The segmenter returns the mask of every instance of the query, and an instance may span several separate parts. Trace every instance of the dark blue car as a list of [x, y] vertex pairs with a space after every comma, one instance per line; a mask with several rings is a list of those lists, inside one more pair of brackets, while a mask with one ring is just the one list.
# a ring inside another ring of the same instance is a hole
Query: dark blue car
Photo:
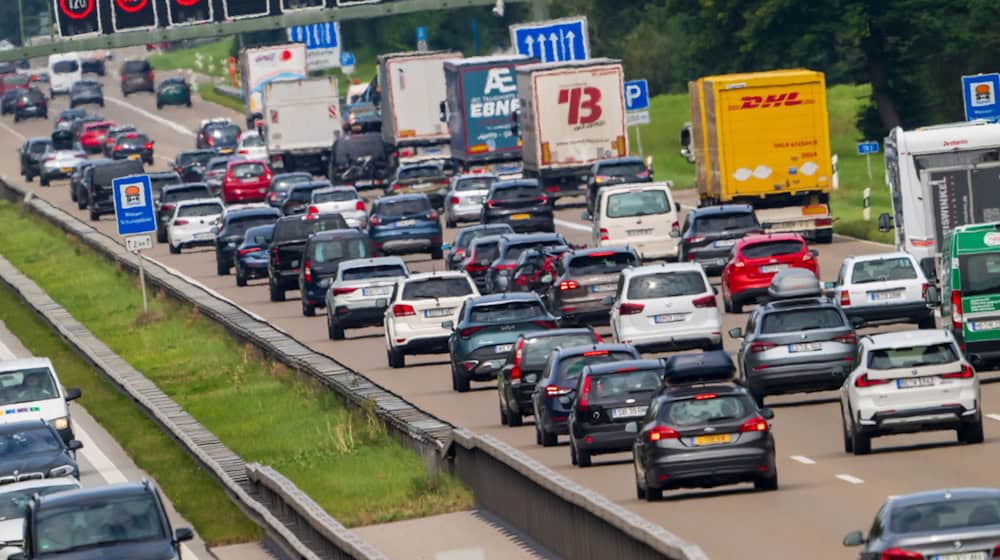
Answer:
[[302, 315], [311, 317], [316, 315], [316, 308], [325, 308], [327, 291], [337, 274], [339, 264], [348, 260], [374, 257], [374, 251], [370, 240], [365, 233], [357, 229], [339, 229], [330, 231], [322, 231], [309, 237], [303, 250], [303, 261], [299, 271], [299, 287], [301, 294]]
[[423, 194], [407, 194], [379, 198], [374, 201], [369, 221], [369, 233], [375, 249], [381, 254], [395, 254], [428, 252], [434, 260], [443, 259], [442, 240], [442, 231], [438, 215], [427, 196]]
[[635, 360], [640, 359], [640, 354], [634, 346], [623, 344], [595, 344], [557, 349], [550, 353], [546, 366], [542, 373], [532, 396], [535, 417], [536, 443], [548, 447], [558, 444], [558, 435], [568, 435], [568, 419], [572, 404], [572, 392], [576, 387], [581, 373], [586, 366], [619, 361]]
[[246, 285], [248, 280], [254, 278], [264, 278], [268, 276], [269, 253], [268, 248], [271, 243], [275, 226], [272, 224], [256, 226], [247, 230], [242, 241], [237, 248], [234, 254], [236, 284], [241, 287]]
[[263, 225], [272, 224], [282, 216], [277, 209], [267, 207], [251, 208], [227, 212], [223, 217], [216, 234], [216, 253], [217, 275], [228, 275], [233, 264], [238, 245], [244, 240], [245, 234], [250, 228]]

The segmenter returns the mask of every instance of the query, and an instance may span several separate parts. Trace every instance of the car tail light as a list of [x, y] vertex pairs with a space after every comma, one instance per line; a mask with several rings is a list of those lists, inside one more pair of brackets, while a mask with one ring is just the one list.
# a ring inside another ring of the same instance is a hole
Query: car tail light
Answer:
[[319, 208], [314, 205], [310, 205], [307, 210], [307, 214], [318, 214], [319, 212]]
[[582, 411], [587, 409], [589, 402], [591, 379], [593, 379], [588, 375], [584, 380], [580, 393], [576, 401], [578, 409]]
[[489, 208], [495, 208], [497, 205], [496, 201], [492, 199], [486, 201], [486, 206]]
[[178, 219], [173, 222], [174, 227], [175, 226], [189, 225], [189, 221], [184, 219]]
[[761, 416], [756, 416], [741, 424], [739, 430], [741, 433], [752, 432], [761, 432], [769, 430], [767, 423]]
[[950, 379], [957, 378], [969, 378], [973, 377], [974, 372], [972, 368], [967, 365], [963, 365], [961, 371], [952, 373], [949, 373], [941, 375], [942, 378]]
[[209, 135], [206, 139], [206, 142], [209, 147], [214, 146], [215, 140], [214, 142], [214, 137], [210, 136]]
[[708, 295], [693, 299], [692, 303], [695, 308], [712, 308], [716, 307], [716, 299], [714, 295]]
[[309, 259], [305, 259], [303, 266], [303, 270], [304, 280], [307, 282], [311, 282], [312, 278], [311, 269], [311, 263]]
[[395, 191], [401, 189], [401, 185], [399, 183], [395, 182], [394, 181], [391, 185], [391, 189]]
[[163, 212], [171, 212], [175, 209], [175, 205], [171, 204], [163, 204], [159, 209]]
[[1000, 558], [1000, 545], [996, 545], [993, 550], [991, 557], [994, 558]]
[[277, 193], [275, 192], [271, 192], [269, 195], [269, 200], [272, 202], [276, 202], [277, 200]]
[[456, 205], [459, 204], [460, 201], [458, 197], [453, 196], [453, 197], [450, 198], [450, 202], [452, 205]]
[[481, 330], [484, 327], [476, 326], [471, 327], [462, 328], [459, 332], [459, 336], [463, 338], [468, 338], [473, 334]]
[[592, 351], [587, 351], [582, 354], [586, 357], [597, 356], [605, 356], [609, 354], [609, 350], [594, 350]]
[[656, 425], [647, 433], [647, 440], [651, 442], [655, 442], [668, 439], [676, 439], [680, 437], [680, 434], [675, 430], [669, 427], [661, 425]]
[[921, 553], [909, 551], [897, 547], [893, 547], [883, 551], [880, 557], [880, 560], [923, 560], [923, 556]]
[[813, 260], [813, 257], [811, 253], [807, 250], [802, 256], [801, 261], [806, 262]]
[[250, 153], [249, 152], [247, 149], [240, 149], [239, 151], [238, 149], [238, 154], [246, 155]]
[[365, 209], [365, 205], [364, 201], [359, 199], [356, 203], [355, 208], [359, 211], [364, 211]]
[[498, 263], [492, 267], [496, 270], [512, 270], [516, 267], [516, 263]]
[[377, 226], [381, 224], [381, 221], [379, 217], [374, 215], [369, 218], [369, 221], [370, 225]]
[[484, 272], [488, 269], [487, 265], [478, 264], [470, 260], [465, 267], [467, 273], [471, 274]]
[[734, 259], [731, 263], [733, 267], [738, 268], [744, 268], [745, 264], [742, 260]]
[[559, 290], [562, 291], [577, 289], [580, 285], [575, 281], [573, 280], [561, 281], [559, 285]]
[[152, 150], [153, 148], [153, 143], [151, 142], [147, 142], [144, 148], [147, 150]]
[[951, 292], [951, 309], [953, 329], [961, 331], [963, 327], [964, 317], [962, 306], [962, 298], [961, 291], [955, 290]]
[[538, 320], [536, 321], [531, 321], [536, 325], [545, 329], [556, 329], [556, 322], [549, 320]]
[[601, 228], [599, 229], [600, 239], [602, 241], [608, 241], [609, 239], [609, 232], [607, 228]]
[[707, 239], [703, 236], [694, 236], [689, 238], [686, 241], [687, 244], [692, 244], [699, 243]]
[[752, 342], [749, 348], [749, 353], [757, 353], [766, 351], [776, 347], [777, 346], [775, 343], [765, 342]]
[[518, 340], [516, 348], [513, 365], [510, 375], [511, 380], [520, 380], [521, 376], [521, 363], [523, 354], [524, 338], [522, 337]]
[[265, 249], [258, 247], [250, 247], [252, 248], [247, 248], [241, 249], [238, 251], [240, 255], [246, 255], [252, 253], [263, 251]]
[[815, 220], [815, 227], [831, 227], [833, 222], [832, 218], [820, 218]]
[[671, 226], [671, 227], [672, 232], [678, 232], [679, 234], [680, 226], [680, 225], [678, 221], [674, 221]]
[[121, 146], [115, 146], [114, 149], [115, 152], [121, 151], [124, 148]]
[[848, 290], [842, 290], [840, 294], [840, 304], [843, 308], [851, 305], [851, 301], [850, 294]]
[[154, 81], [154, 75], [153, 71], [149, 71], [148, 73], [147, 71], [147, 77], [150, 81]]
[[703, 394], [698, 394], [693, 398], [697, 401], [704, 400], [708, 400], [712, 399], [717, 398], [717, 394], [713, 393], [707, 393]]
[[334, 296], [341, 295], [349, 294], [355, 292], [358, 288], [350, 287], [341, 287], [339, 288], [333, 288], [332, 292]]
[[651, 175], [650, 174], [648, 170], [643, 170], [645, 171], [638, 172], [635, 177], [642, 178], [647, 178]]
[[569, 393], [572, 390], [568, 388], [563, 388], [557, 385], [546, 385], [544, 394], [546, 398], [553, 398], [565, 395]]
[[412, 305], [406, 304], [395, 304], [392, 309], [392, 312], [395, 317], [414, 316], [415, 311]]
[[559, 191], [559, 187], [555, 185], [550, 185], [545, 188], [545, 191], [548, 192], [552, 193], [556, 193]]
[[431, 210], [425, 215], [426, 219], [430, 220], [435, 221], [439, 219], [439, 217], [436, 211], [435, 210]]
[[889, 382], [888, 380], [884, 379], [870, 379], [867, 374], [863, 374], [856, 378], [854, 384], [857, 387], [863, 388], [872, 386], [885, 384]]
[[921, 289], [921, 299], [926, 299], [927, 293], [928, 287], [929, 289], [929, 284], [927, 283], [923, 283]]
[[644, 309], [644, 304], [636, 303], [622, 303], [619, 307], [619, 315], [630, 315], [635, 314], [642, 313]]
[[546, 196], [541, 196], [533, 199], [533, 201], [543, 205], [548, 203], [548, 197]]

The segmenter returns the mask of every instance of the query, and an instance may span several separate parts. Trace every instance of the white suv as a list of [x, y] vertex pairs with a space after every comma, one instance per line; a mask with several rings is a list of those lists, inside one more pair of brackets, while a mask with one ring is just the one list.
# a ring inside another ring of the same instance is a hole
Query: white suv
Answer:
[[925, 329], [895, 332], [861, 337], [855, 367], [843, 384], [840, 397], [845, 452], [865, 455], [871, 450], [871, 438], [890, 434], [937, 430], [957, 430], [959, 442], [982, 443], [983, 435], [979, 381], [971, 365], [965, 360], [950, 331]]
[[401, 368], [405, 366], [405, 354], [448, 353], [448, 339], [452, 333], [451, 329], [443, 327], [442, 323], [449, 321], [457, 323], [458, 313], [464, 301], [470, 297], [477, 297], [479, 293], [473, 281], [464, 272], [452, 271], [414, 274], [397, 282], [384, 316], [384, 327], [388, 364], [390, 368]]
[[167, 236], [170, 252], [175, 254], [180, 253], [182, 249], [197, 246], [209, 246], [215, 244], [215, 229], [218, 225], [225, 211], [222, 202], [216, 198], [205, 198], [179, 201], [167, 222]]
[[722, 349], [721, 318], [717, 305], [715, 292], [701, 266], [695, 263], [670, 263], [625, 269], [621, 274], [616, 300], [612, 308], [610, 323], [615, 342], [630, 344], [644, 351], [661, 351], [691, 348]]
[[337, 268], [337, 274], [325, 296], [326, 304], [328, 333], [329, 339], [340, 340], [345, 338], [345, 329], [372, 326], [382, 326], [384, 319], [385, 311], [398, 279], [407, 277], [409, 273], [405, 262], [398, 256], [346, 260], [340, 263]]
[[913, 322], [923, 329], [935, 328], [934, 312], [924, 300], [929, 283], [914, 257], [906, 253], [898, 252], [847, 257], [841, 267], [836, 282], [825, 285], [852, 323], [864, 325]]

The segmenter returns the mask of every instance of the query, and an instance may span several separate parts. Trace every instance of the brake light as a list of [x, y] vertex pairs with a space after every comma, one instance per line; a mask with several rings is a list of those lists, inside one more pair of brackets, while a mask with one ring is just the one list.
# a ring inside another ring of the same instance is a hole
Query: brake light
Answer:
[[883, 551], [880, 557], [881, 560], [923, 560], [923, 555], [917, 552], [908, 551], [897, 547], [893, 547]]
[[739, 430], [741, 433], [752, 432], [763, 432], [768, 430], [768, 426], [766, 421], [762, 417], [756, 416], [746, 421], [740, 426]]
[[521, 364], [523, 353], [524, 339], [523, 337], [518, 339], [514, 359], [514, 363], [510, 373], [511, 380], [520, 380], [521, 376]]
[[512, 270], [516, 267], [516, 263], [500, 263], [496, 264], [492, 267], [496, 270]]
[[843, 308], [851, 305], [850, 293], [846, 290], [842, 290], [840, 294], [840, 304]]
[[961, 331], [963, 327], [964, 315], [962, 308], [962, 296], [960, 291], [955, 290], [951, 292], [951, 309], [953, 329]]
[[547, 186], [545, 189], [546, 192], [555, 193], [559, 192], [559, 187], [555, 185], [550, 185], [552, 186]]
[[888, 380], [884, 379], [870, 379], [867, 374], [863, 374], [856, 378], [854, 383], [855, 387], [864, 388], [888, 383]]
[[178, 219], [173, 222], [174, 227], [175, 226], [189, 225], [189, 220], [179, 219]]
[[311, 282], [312, 278], [311, 271], [311, 263], [309, 259], [304, 260], [303, 268], [304, 280], [307, 282]]
[[607, 350], [596, 350], [592, 351], [587, 351], [583, 353], [583, 356], [587, 357], [598, 356], [603, 356], [608, 355], [609, 351]]
[[247, 149], [240, 149], [239, 151], [238, 149], [238, 154], [246, 155], [250, 153], [249, 152]]
[[374, 215], [369, 218], [369, 221], [370, 225], [377, 226], [381, 224], [381, 219], [377, 216]]
[[675, 439], [680, 437], [679, 433], [675, 430], [669, 427], [661, 425], [656, 425], [647, 433], [647, 440], [651, 442], [655, 442], [667, 439]]
[[436, 211], [432, 210], [425, 215], [426, 219], [435, 221], [439, 219], [439, 217]]
[[395, 317], [414, 316], [415, 312], [414, 308], [408, 304], [395, 304], [392, 309], [392, 312]]
[[928, 287], [929, 289], [929, 284], [927, 283], [923, 283], [921, 289], [921, 299], [926, 299], [927, 293]]
[[552, 398], [568, 394], [571, 389], [559, 387], [558, 385], [549, 385], [545, 387], [545, 396], [548, 398]]
[[707, 393], [705, 394], [700, 394], [695, 396], [694, 399], [697, 400], [705, 400], [717, 398], [717, 394], [713, 393]]
[[247, 248], [241, 249], [238, 251], [240, 255], [244, 255], [257, 252], [263, 251], [263, 248], [257, 247], [250, 247], [252, 248]]
[[481, 330], [484, 327], [478, 326], [471, 327], [467, 327], [460, 330], [459, 333], [460, 337], [467, 338], [473, 334]]
[[831, 227], [833, 222], [832, 218], [821, 218], [815, 220], [815, 227]]
[[154, 75], [153, 71], [149, 71], [148, 73], [147, 71], [147, 76], [150, 81], [154, 81]]
[[1000, 545], [996, 545], [993, 550], [992, 554], [992, 558], [1000, 558]]
[[602, 241], [608, 241], [609, 239], [609, 233], [607, 229], [608, 228], [601, 228], [599, 229], [600, 239]]
[[536, 325], [545, 329], [555, 329], [556, 325], [554, 321], [548, 320], [539, 320], [535, 321], [531, 321]]
[[857, 344], [857, 338], [855, 334], [851, 333], [849, 334], [834, 336], [831, 341], [839, 342], [845, 344]]
[[801, 259], [802, 261], [807, 262], [812, 260], [813, 258], [812, 254], [808, 251], [806, 251], [803, 255]]
[[695, 298], [692, 302], [695, 308], [712, 308], [716, 307], [716, 299], [714, 295], [709, 295]]
[[561, 281], [559, 285], [559, 290], [562, 291], [577, 289], [579, 286], [577, 282], [573, 280]]
[[319, 208], [314, 205], [310, 205], [307, 210], [307, 214], [318, 214], [319, 212]]
[[699, 243], [705, 240], [705, 236], [694, 236], [689, 238], [685, 241], [689, 244], [692, 244]]
[[402, 186], [398, 183], [395, 182], [391, 184], [391, 189], [394, 190], [399, 190], [401, 187]]
[[548, 203], [548, 197], [544, 196], [540, 196], [533, 199], [533, 201], [543, 205]]
[[456, 205], [459, 204], [460, 201], [458, 197], [453, 196], [453, 197], [450, 198], [450, 202], [452, 205]]
[[967, 365], [963, 365], [961, 371], [952, 373], [944, 374], [940, 376], [945, 379], [964, 378], [969, 378], [973, 377], [974, 372], [972, 368]]
[[124, 148], [121, 146], [115, 146], [114, 149], [115, 152], [120, 151]]
[[589, 398], [591, 381], [591, 377], [589, 376], [584, 379], [580, 394], [577, 399], [577, 408], [582, 411], [587, 409], [589, 402]]
[[214, 137], [210, 136], [209, 135], [206, 139], [206, 142], [209, 147], [214, 146]]
[[166, 212], [172, 212], [176, 206], [172, 204], [163, 204], [160, 208], [161, 211]]
[[355, 208], [359, 211], [364, 211], [365, 209], [365, 205], [363, 200], [357, 200]]
[[749, 348], [750, 353], [756, 353], [763, 352], [776, 347], [776, 343], [764, 342], [753, 342]]
[[332, 292], [334, 296], [347, 294], [355, 292], [358, 288], [350, 287], [342, 287], [338, 288], [333, 288]]
[[619, 307], [619, 315], [629, 315], [641, 313], [644, 311], [644, 304], [636, 303], [622, 303]]
[[277, 200], [277, 193], [275, 192], [271, 192], [269, 196], [269, 200], [272, 202], [276, 202]]
[[497, 204], [495, 200], [494, 200], [491, 199], [486, 202], [486, 206], [489, 208], [495, 208]]
[[145, 149], [148, 150], [152, 150], [153, 148], [153, 143], [151, 142], [147, 142], [145, 145]]

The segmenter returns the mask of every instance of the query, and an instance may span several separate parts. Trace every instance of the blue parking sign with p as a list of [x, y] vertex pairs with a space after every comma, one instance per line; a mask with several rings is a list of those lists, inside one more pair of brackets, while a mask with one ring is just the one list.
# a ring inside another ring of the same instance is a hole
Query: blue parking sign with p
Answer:
[[624, 82], [626, 111], [632, 111], [645, 110], [649, 108], [649, 97], [647, 80], [642, 79]]
[[123, 236], [150, 233], [156, 231], [156, 224], [153, 201], [151, 182], [148, 175], [137, 175], [133, 176], [115, 178], [112, 183], [112, 193], [114, 204], [118, 235]]

